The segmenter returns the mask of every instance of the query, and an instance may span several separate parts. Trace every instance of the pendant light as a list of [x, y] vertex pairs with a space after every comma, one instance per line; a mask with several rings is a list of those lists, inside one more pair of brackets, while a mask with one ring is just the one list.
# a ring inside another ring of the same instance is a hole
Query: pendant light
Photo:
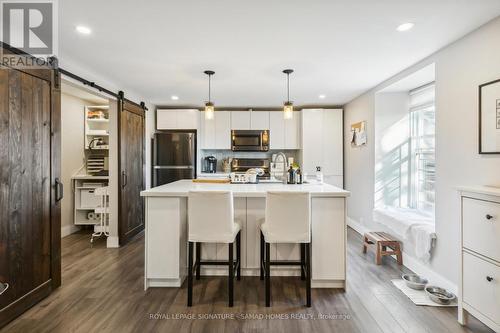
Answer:
[[283, 73], [287, 75], [287, 100], [284, 104], [283, 110], [284, 114], [284, 119], [292, 119], [293, 117], [293, 102], [290, 101], [290, 94], [289, 75], [294, 72], [293, 71], [292, 69], [287, 69], [283, 70]]
[[205, 103], [205, 119], [214, 119], [214, 105], [211, 101], [211, 76], [216, 73], [215, 72], [210, 70], [207, 70], [203, 72], [207, 75], [208, 75], [208, 102]]

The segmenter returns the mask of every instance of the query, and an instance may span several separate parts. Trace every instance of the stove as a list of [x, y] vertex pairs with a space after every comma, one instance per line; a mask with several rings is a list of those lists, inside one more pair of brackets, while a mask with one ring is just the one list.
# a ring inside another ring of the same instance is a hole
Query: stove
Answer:
[[248, 169], [259, 168], [264, 170], [264, 176], [258, 176], [258, 179], [270, 179], [270, 163], [269, 159], [263, 158], [233, 158], [231, 162], [231, 172], [241, 173], [245, 173]]

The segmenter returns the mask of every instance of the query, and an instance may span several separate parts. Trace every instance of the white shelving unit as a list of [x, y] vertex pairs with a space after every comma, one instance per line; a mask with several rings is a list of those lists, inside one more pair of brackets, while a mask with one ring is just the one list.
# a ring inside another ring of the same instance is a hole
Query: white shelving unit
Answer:
[[96, 188], [101, 187], [108, 186], [109, 182], [109, 177], [105, 176], [74, 176], [72, 179], [72, 184], [74, 203], [74, 225], [93, 225], [98, 224], [100, 220], [96, 217], [95, 219], [88, 219], [88, 213], [94, 213], [95, 208], [100, 206], [99, 202], [100, 198], [99, 196], [92, 197], [92, 193]]
[[[92, 150], [109, 150], [109, 106], [105, 105], [100, 106], [85, 106], [84, 110], [85, 112], [85, 150], [89, 150], [89, 145], [93, 139], [101, 137], [105, 145], [98, 147], [93, 144]], [[94, 118], [91, 116], [94, 112]], [[101, 116], [97, 116], [100, 112]]]

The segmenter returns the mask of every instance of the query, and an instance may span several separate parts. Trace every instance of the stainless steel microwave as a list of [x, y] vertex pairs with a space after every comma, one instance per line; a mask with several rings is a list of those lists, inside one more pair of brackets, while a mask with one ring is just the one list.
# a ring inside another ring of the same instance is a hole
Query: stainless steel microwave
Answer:
[[231, 130], [231, 143], [232, 151], [269, 151], [270, 134], [269, 130]]

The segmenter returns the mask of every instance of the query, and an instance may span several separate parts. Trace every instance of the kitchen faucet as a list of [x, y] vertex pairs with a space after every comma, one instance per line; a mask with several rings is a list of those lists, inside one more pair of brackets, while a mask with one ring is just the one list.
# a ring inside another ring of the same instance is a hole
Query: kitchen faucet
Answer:
[[282, 157], [283, 161], [283, 167], [282, 180], [283, 184], [287, 184], [287, 160], [286, 155], [282, 152], [281, 152], [277, 154], [277, 155], [274, 162], [275, 163], [277, 162], [279, 157]]

